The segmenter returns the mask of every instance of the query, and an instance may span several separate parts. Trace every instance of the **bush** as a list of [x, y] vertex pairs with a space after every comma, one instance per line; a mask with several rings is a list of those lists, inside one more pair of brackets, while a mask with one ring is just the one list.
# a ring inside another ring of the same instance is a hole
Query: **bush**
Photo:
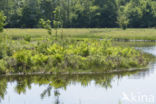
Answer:
[[5, 67], [6, 62], [4, 60], [0, 60], [0, 74], [4, 74], [6, 71], [6, 65]]
[[[12, 72], [44, 72], [46, 71], [51, 72], [55, 72], [80, 71], [84, 71], [89, 69], [91, 71], [97, 71], [97, 67], [101, 71], [107, 71], [111, 70], [136, 67], [140, 67], [148, 64], [150, 58], [140, 52], [132, 48], [128, 48], [118, 47], [111, 46], [110, 42], [107, 40], [102, 41], [96, 40], [92, 41], [88, 41], [70, 42], [66, 42], [62, 44], [60, 44], [56, 42], [48, 44], [48, 42], [45, 42], [41, 44], [36, 48], [30, 50], [26, 49], [21, 50], [17, 51], [13, 54], [12, 59], [3, 61], [1, 63], [5, 62], [8, 69], [9, 68], [10, 68], [10, 72], [12, 71], [11, 69], [15, 70]], [[0, 70], [3, 72], [5, 66], [2, 66]]]
[[30, 35], [26, 35], [24, 38], [24, 40], [30, 42], [31, 40], [31, 36]]
[[13, 50], [11, 46], [9, 45], [12, 43], [8, 43], [2, 42], [4, 43], [0, 43], [0, 59], [2, 59], [7, 56], [12, 56]]
[[42, 55], [44, 54], [39, 54], [33, 51], [29, 50], [20, 50], [22, 51], [18, 51], [14, 53], [13, 57], [15, 62], [16, 62], [16, 67], [15, 65], [16, 72], [32, 72], [38, 69], [33, 69], [34, 67], [38, 68], [38, 66], [43, 67], [41, 66], [45, 67], [43, 66], [47, 63], [48, 59], [48, 56]]
[[36, 54], [33, 56], [31, 56], [31, 60], [33, 65], [44, 65], [46, 62], [47, 64], [48, 58], [49, 57], [42, 54]]
[[15, 59], [16, 64], [15, 68], [16, 72], [24, 72], [27, 70], [25, 69], [30, 69], [31, 67], [32, 62], [31, 61], [32, 51], [28, 50], [20, 50], [22, 51], [18, 51], [13, 54], [13, 58]]
[[119, 15], [117, 19], [117, 22], [121, 29], [122, 28], [123, 30], [127, 30], [126, 29], [129, 23], [129, 20], [123, 13]]
[[3, 30], [4, 25], [5, 27], [5, 23], [4, 23], [6, 19], [6, 16], [4, 16], [3, 12], [0, 12], [0, 32], [4, 31]]
[[48, 53], [47, 48], [49, 48], [51, 44], [51, 42], [44, 40], [45, 41], [38, 42], [36, 49], [36, 51], [40, 53], [47, 54]]

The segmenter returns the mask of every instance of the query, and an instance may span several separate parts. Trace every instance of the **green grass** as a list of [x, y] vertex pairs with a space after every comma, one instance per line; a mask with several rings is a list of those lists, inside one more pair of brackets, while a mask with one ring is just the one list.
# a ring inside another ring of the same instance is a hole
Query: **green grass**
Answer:
[[[127, 48], [120, 45], [116, 46], [117, 45], [111, 45], [111, 41], [107, 38], [112, 38], [116, 39], [113, 34], [123, 34], [124, 32], [129, 34], [131, 33], [135, 33], [143, 34], [142, 30], [136, 29], [130, 29], [125, 31], [118, 29], [63, 29], [63, 41], [61, 35], [61, 28], [58, 32], [59, 36], [57, 40], [55, 40], [55, 31], [53, 31], [53, 38], [51, 39], [46, 30], [42, 29], [5, 29], [5, 31], [0, 34], [0, 73], [12, 73], [25, 72], [23, 73], [32, 72], [101, 72], [115, 70], [123, 70], [127, 68], [137, 68], [144, 67], [152, 60], [151, 56], [143, 53], [132, 48]], [[146, 33], [150, 33], [151, 30], [154, 35], [154, 29], [145, 29]], [[101, 41], [96, 38], [106, 38]], [[77, 41], [82, 38], [85, 41]]]
[[[108, 28], [102, 29], [95, 28], [91, 29], [86, 29], [88, 28], [81, 29], [77, 28], [79, 29], [63, 29], [63, 36], [66, 37], [74, 38], [78, 39], [91, 38], [101, 38], [108, 37], [119, 40], [156, 40], [156, 29], [130, 29], [124, 30], [116, 28], [112, 29], [106, 29]], [[31, 35], [32, 38], [36, 39], [40, 39], [45, 37], [49, 35], [48, 34], [46, 30], [42, 29], [5, 29], [4, 34], [6, 34], [14, 39], [22, 38], [23, 36], [27, 35]], [[61, 34], [61, 30], [58, 30], [58, 34], [60, 35]], [[53, 37], [55, 33], [55, 32], [53, 29]]]
[[147, 47], [156, 46], [156, 42], [148, 41], [144, 42], [146, 41], [114, 41], [112, 42], [113, 46], [117, 46], [130, 47]]

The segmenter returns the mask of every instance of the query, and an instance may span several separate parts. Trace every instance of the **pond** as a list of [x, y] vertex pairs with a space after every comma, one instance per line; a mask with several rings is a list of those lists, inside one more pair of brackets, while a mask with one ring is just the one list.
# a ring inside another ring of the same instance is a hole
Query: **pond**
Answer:
[[[149, 69], [144, 71], [138, 72], [117, 73], [109, 74], [87, 75], [54, 75], [22, 76], [1, 76], [0, 79], [0, 104], [156, 104], [156, 94], [155, 90], [156, 86], [156, 62], [152, 62], [149, 66]], [[156, 55], [156, 47], [155, 43], [153, 44], [147, 45], [146, 43], [139, 46], [136, 47], [136, 48], [149, 53]], [[135, 43], [130, 45], [132, 46], [136, 46]]]

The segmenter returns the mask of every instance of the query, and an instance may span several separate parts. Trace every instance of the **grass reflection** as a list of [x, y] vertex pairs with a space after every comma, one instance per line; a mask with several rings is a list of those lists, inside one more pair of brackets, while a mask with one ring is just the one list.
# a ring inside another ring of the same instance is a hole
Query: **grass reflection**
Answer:
[[105, 74], [93, 74], [75, 75], [63, 75], [59, 74], [55, 75], [47, 75], [25, 76], [1, 76], [0, 79], [0, 99], [4, 99], [4, 97], [7, 91], [7, 84], [9, 83], [16, 82], [15, 89], [16, 93], [20, 95], [21, 94], [25, 94], [27, 91], [27, 89], [31, 89], [31, 88], [33, 84], [41, 86], [42, 85], [47, 85], [47, 87], [40, 95], [42, 100], [45, 96], [49, 96], [53, 95], [50, 93], [53, 93], [55, 97], [56, 103], [57, 104], [59, 104], [59, 98], [60, 94], [59, 90], [62, 89], [66, 90], [67, 86], [68, 86], [72, 84], [73, 85], [78, 83], [82, 84], [80, 85], [86, 87], [93, 81], [96, 83], [94, 84], [102, 87], [106, 89], [112, 88], [112, 83], [114, 80], [112, 79], [117, 79], [117, 80], [125, 76], [128, 76], [139, 73], [140, 72], [134, 71], [136, 72], [125, 72], [121, 73]]

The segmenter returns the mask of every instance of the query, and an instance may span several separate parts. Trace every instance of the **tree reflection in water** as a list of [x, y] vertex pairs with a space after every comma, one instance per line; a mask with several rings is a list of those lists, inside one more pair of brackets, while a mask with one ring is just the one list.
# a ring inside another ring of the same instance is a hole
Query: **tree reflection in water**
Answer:
[[53, 91], [55, 98], [55, 104], [60, 104], [59, 98], [60, 94], [59, 89], [63, 89], [65, 90], [68, 85], [73, 84], [80, 83], [82, 87], [83, 86], [88, 86], [93, 80], [95, 83], [95, 85], [99, 85], [105, 88], [106, 89], [111, 88], [112, 86], [111, 84], [114, 78], [117, 79], [119, 79], [123, 77], [124, 76], [129, 76], [133, 74], [138, 73], [138, 72], [126, 72], [122, 73], [106, 74], [93, 74], [75, 75], [63, 75], [59, 74], [55, 75], [47, 75], [25, 76], [1, 76], [0, 79], [0, 100], [4, 99], [4, 97], [7, 91], [7, 84], [12, 82], [16, 82], [17, 84], [15, 88], [15, 90], [18, 94], [25, 93], [26, 93], [26, 88], [31, 89], [32, 84], [36, 84], [40, 86], [43, 85], [48, 85], [48, 86], [40, 95], [42, 100], [46, 96], [51, 96], [52, 89], [55, 91]]
[[5, 94], [7, 89], [7, 79], [4, 78], [0, 78], [0, 103], [2, 99], [4, 99]]

